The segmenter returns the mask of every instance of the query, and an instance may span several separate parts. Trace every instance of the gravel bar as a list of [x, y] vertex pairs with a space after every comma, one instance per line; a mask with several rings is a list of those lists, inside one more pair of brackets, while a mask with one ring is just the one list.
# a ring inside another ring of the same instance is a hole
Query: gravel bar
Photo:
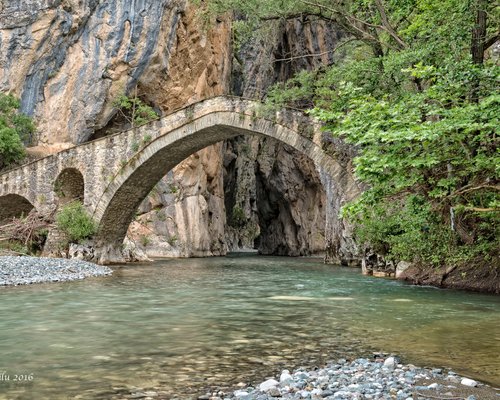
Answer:
[[112, 271], [110, 268], [79, 260], [73, 259], [40, 258], [35, 257], [0, 256], [0, 286], [13, 285], [20, 285], [51, 282], [58, 282], [80, 280], [89, 277], [94, 277], [111, 275]]
[[322, 368], [313, 369], [299, 368], [292, 372], [288, 370], [283, 370], [280, 375], [256, 385], [248, 386], [242, 382], [239, 389], [229, 393], [219, 392], [214, 392], [199, 396], [197, 400], [298, 400], [302, 399], [315, 400], [325, 399], [330, 400], [362, 400], [366, 399], [423, 400], [443, 399], [454, 400], [500, 400], [500, 394], [497, 389], [468, 378], [461, 377], [452, 371], [445, 372], [441, 369], [421, 368], [410, 364], [402, 365], [396, 357], [379, 358], [371, 359], [361, 358], [351, 361], [341, 359]]

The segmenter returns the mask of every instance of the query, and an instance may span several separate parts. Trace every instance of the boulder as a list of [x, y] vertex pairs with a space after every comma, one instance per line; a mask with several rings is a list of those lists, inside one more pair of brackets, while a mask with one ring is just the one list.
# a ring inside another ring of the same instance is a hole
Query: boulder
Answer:
[[94, 257], [94, 249], [91, 245], [85, 244], [77, 244], [71, 243], [69, 246], [68, 257], [71, 259], [76, 259], [84, 261], [91, 261]]
[[475, 387], [479, 384], [476, 381], [468, 378], [463, 378], [460, 383], [465, 386], [474, 387]]
[[412, 266], [412, 263], [405, 261], [401, 261], [397, 264], [396, 271], [396, 279], [402, 279], [403, 275], [403, 274], [406, 270]]

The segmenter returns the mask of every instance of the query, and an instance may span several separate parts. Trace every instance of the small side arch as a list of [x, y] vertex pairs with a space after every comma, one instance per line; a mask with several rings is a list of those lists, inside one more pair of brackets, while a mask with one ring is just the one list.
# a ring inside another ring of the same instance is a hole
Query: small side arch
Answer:
[[33, 204], [28, 200], [24, 197], [16, 194], [9, 194], [4, 196], [0, 196], [0, 225], [4, 224], [8, 221], [14, 218], [29, 214], [34, 208]]
[[54, 184], [54, 191], [60, 204], [65, 204], [69, 202], [77, 200], [83, 202], [84, 200], [84, 193], [85, 185], [82, 173], [77, 168], [66, 168], [59, 174]]

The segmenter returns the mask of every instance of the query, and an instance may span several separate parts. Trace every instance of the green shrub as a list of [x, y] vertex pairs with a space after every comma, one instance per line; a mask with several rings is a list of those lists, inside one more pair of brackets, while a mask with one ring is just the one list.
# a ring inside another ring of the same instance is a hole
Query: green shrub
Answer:
[[144, 102], [138, 97], [137, 88], [136, 88], [132, 96], [127, 96], [126, 94], [122, 94], [113, 101], [113, 105], [124, 118], [129, 123], [131, 127], [136, 127], [156, 120], [160, 117], [153, 108]]
[[178, 236], [174, 234], [175, 235], [170, 236], [170, 237], [167, 241], [171, 246], [175, 246], [175, 245], [178, 240]]
[[131, 146], [132, 151], [135, 153], [139, 150], [140, 146], [140, 144], [138, 142], [134, 141]]
[[239, 206], [235, 206], [232, 211], [231, 218], [232, 216], [231, 221], [233, 226], [238, 227], [243, 226], [246, 222], [246, 218], [244, 210], [240, 207]]
[[79, 202], [72, 202], [65, 205], [57, 214], [56, 219], [57, 227], [66, 234], [71, 242], [79, 242], [92, 236], [96, 231], [96, 226], [92, 218], [88, 214], [83, 205]]
[[15, 130], [4, 125], [0, 116], [0, 169], [10, 165], [21, 160], [25, 157], [25, 152], [24, 147], [21, 141], [19, 136]]
[[175, 184], [171, 183], [170, 185], [169, 183], [169, 188], [171, 193], [174, 194], [178, 193], [179, 189]]
[[[491, 231], [491, 225], [498, 225], [498, 220], [487, 223], [474, 243], [468, 244], [461, 242], [459, 235], [453, 230], [449, 219], [432, 209], [424, 197], [416, 196], [409, 196], [399, 201], [381, 202], [356, 214], [358, 204], [354, 203], [344, 209], [344, 213], [350, 215], [350, 219], [355, 223], [355, 236], [358, 243], [369, 247], [376, 252], [383, 255], [388, 259], [413, 261], [435, 266], [444, 265], [452, 265], [469, 261], [478, 256], [485, 258], [494, 252], [495, 237], [498, 237], [498, 229]], [[460, 216], [456, 215], [456, 221], [460, 221]]]
[[32, 136], [35, 130], [35, 127], [30, 117], [19, 113], [20, 101], [13, 96], [0, 93], [0, 169], [20, 161], [25, 157], [25, 153], [24, 144], [31, 144], [32, 140]]
[[140, 242], [143, 247], [147, 247], [151, 242], [151, 240], [148, 236], [144, 235], [141, 235], [140, 238]]

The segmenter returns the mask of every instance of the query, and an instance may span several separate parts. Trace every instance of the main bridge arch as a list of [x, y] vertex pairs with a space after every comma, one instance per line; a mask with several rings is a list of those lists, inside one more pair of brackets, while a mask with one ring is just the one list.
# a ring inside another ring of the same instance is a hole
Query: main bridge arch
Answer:
[[120, 261], [122, 244], [128, 228], [141, 202], [166, 173], [195, 152], [215, 143], [240, 135], [260, 135], [270, 137], [285, 143], [306, 155], [313, 160], [316, 166], [332, 175], [340, 175], [342, 169], [338, 162], [323, 150], [321, 144], [322, 133], [319, 125], [313, 120], [297, 113], [278, 113], [273, 120], [255, 116], [256, 103], [227, 97], [219, 97], [192, 106], [175, 115], [175, 128], [170, 121], [165, 120], [144, 130], [142, 139], [143, 147], [124, 162], [105, 189], [95, 206], [93, 216], [99, 224], [96, 243], [103, 255], [101, 261]]
[[[327, 203], [327, 215], [336, 215], [342, 203], [351, 199], [358, 194], [351, 171], [322, 148], [324, 142], [320, 124], [300, 113], [289, 111], [281, 111], [268, 118], [258, 116], [259, 103], [230, 96], [222, 96], [201, 101], [144, 126], [106, 137], [68, 149], [0, 175], [0, 197], [15, 194], [23, 196], [39, 211], [53, 211], [60, 200], [57, 191], [60, 183], [69, 182], [75, 185], [64, 186], [70, 197], [83, 197], [85, 206], [97, 223], [98, 229], [95, 239], [96, 260], [102, 263], [122, 261], [122, 244], [128, 228], [140, 204], [157, 182], [179, 163], [195, 152], [215, 143], [240, 135], [260, 135], [270, 137], [285, 143], [312, 159], [322, 176], [328, 193], [341, 193]], [[334, 235], [341, 237], [343, 233], [332, 230]]]

